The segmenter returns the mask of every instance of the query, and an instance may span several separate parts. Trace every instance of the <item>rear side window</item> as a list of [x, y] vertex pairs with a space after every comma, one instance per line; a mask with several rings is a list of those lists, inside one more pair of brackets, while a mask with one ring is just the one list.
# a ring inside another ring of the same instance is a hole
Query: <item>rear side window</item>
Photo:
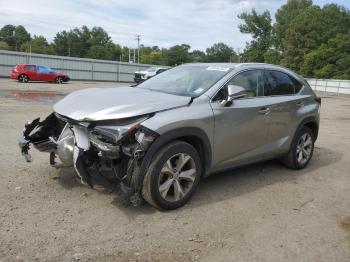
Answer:
[[295, 94], [299, 93], [299, 92], [303, 86], [299, 81], [293, 78], [292, 78], [295, 90]]
[[267, 72], [266, 70], [267, 81], [267, 85], [265, 89], [265, 96], [282, 95], [292, 95], [299, 92], [302, 86], [298, 81], [286, 74], [278, 71], [272, 71], [268, 70]]
[[36, 68], [35, 65], [25, 65], [24, 67], [24, 71], [25, 70], [35, 71]]

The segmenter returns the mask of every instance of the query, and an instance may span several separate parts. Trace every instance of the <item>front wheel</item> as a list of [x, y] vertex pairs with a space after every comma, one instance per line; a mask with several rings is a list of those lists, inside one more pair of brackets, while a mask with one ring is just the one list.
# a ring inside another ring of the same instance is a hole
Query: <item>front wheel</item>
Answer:
[[304, 127], [299, 128], [296, 133], [294, 138], [289, 152], [287, 156], [283, 160], [286, 166], [293, 169], [301, 169], [306, 167], [311, 159], [313, 154], [315, 137], [311, 129], [307, 127], [303, 126]]
[[62, 77], [58, 77], [55, 79], [55, 83], [60, 84], [64, 83], [63, 82], [63, 78]]
[[150, 204], [157, 208], [169, 210], [178, 208], [184, 205], [191, 197], [197, 188], [201, 174], [201, 162], [198, 153], [194, 147], [187, 143], [180, 141], [175, 141], [165, 146], [155, 155], [145, 176], [143, 186], [142, 194], [144, 199]]

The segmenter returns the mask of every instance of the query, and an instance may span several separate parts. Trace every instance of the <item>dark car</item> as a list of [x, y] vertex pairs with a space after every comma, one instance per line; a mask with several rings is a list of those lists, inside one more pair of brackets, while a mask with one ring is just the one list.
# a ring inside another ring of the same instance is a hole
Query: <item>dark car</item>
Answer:
[[62, 73], [56, 71], [48, 67], [40, 65], [26, 64], [20, 64], [16, 66], [15, 66], [12, 71], [10, 75], [11, 78], [19, 81], [25, 83], [29, 81], [40, 81], [60, 83], [67, 82], [71, 79], [66, 75]]

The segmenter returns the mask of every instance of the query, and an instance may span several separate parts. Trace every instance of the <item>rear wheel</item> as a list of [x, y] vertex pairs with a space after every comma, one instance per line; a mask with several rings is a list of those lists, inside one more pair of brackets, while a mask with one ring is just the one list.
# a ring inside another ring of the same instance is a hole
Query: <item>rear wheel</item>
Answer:
[[307, 127], [303, 126], [297, 131], [288, 154], [283, 161], [288, 168], [297, 169], [301, 169], [307, 166], [312, 157], [314, 148], [314, 142], [315, 140], [314, 135], [311, 129]]
[[184, 205], [191, 197], [197, 188], [201, 174], [201, 163], [198, 153], [194, 147], [187, 143], [180, 141], [176, 141], [165, 146], [159, 151], [153, 159], [147, 172], [144, 179], [142, 194], [144, 199], [150, 204], [158, 208], [169, 210], [178, 208]]
[[58, 77], [55, 79], [55, 83], [60, 84], [64, 83], [63, 82], [63, 78], [62, 77]]
[[18, 77], [18, 81], [23, 83], [27, 83], [29, 80], [28, 76], [24, 74], [22, 74]]

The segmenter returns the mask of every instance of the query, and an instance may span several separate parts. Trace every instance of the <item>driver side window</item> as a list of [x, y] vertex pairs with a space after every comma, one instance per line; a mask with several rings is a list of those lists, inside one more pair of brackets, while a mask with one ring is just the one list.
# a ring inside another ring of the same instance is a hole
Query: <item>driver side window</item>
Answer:
[[264, 94], [264, 83], [263, 70], [248, 70], [250, 71], [245, 71], [235, 76], [228, 82], [226, 86], [229, 85], [234, 85], [239, 86], [244, 88], [246, 93], [246, 97], [254, 97], [263, 96]]

